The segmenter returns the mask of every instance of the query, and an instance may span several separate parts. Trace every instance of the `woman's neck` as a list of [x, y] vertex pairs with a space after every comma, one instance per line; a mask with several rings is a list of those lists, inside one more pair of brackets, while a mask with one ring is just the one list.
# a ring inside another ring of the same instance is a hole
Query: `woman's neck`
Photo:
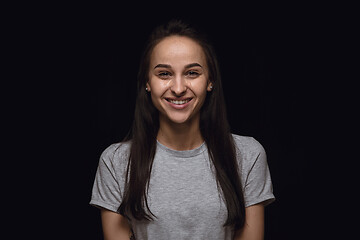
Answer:
[[199, 122], [199, 118], [192, 119], [192, 121], [180, 124], [165, 120], [160, 118], [160, 126], [159, 131], [157, 136], [157, 140], [162, 144], [172, 149], [180, 151], [189, 150], [194, 149], [200, 146], [204, 141], [200, 131]]

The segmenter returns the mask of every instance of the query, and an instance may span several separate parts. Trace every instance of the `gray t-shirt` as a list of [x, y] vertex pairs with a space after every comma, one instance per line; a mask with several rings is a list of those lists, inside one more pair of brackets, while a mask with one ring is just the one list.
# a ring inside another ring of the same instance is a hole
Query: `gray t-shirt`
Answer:
[[[223, 226], [227, 218], [227, 211], [226, 206], [217, 186], [214, 168], [209, 158], [206, 143], [195, 149], [186, 151], [178, 151], [170, 149], [158, 142], [152, 170], [148, 192], [148, 200], [149, 208], [156, 217], [153, 221], [142, 221], [130, 220], [136, 240], [154, 239], [161, 240], [175, 239], [179, 240], [192, 239], [205, 239], [210, 240], [233, 239], [231, 228]], [[268, 204], [275, 199], [272, 190], [272, 183], [264, 149], [254, 138], [241, 136], [233, 135], [237, 149], [237, 155], [246, 207], [260, 203]], [[124, 189], [126, 170], [131, 142], [112, 144], [102, 153], [94, 182], [90, 204], [116, 212], [121, 203]]]

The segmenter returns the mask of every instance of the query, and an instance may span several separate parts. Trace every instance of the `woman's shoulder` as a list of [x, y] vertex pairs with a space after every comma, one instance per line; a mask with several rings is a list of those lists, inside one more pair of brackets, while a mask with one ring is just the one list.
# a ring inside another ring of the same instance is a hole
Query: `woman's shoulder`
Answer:
[[[237, 160], [242, 173], [246, 177], [251, 170], [256, 164], [257, 168], [261, 168], [267, 166], [267, 162], [266, 153], [263, 147], [255, 138], [248, 136], [242, 136], [233, 134], [233, 137], [236, 149]], [[246, 181], [246, 178], [241, 180]]]
[[128, 158], [130, 153], [131, 141], [125, 141], [127, 142], [122, 142], [114, 143], [107, 147], [102, 153], [100, 159], [105, 162], [113, 164], [122, 163], [126, 162]]
[[265, 151], [262, 145], [254, 138], [250, 136], [244, 136], [233, 134], [232, 134], [236, 148], [243, 154], [247, 153], [250, 154], [258, 154], [264, 152], [266, 152]]
[[265, 165], [267, 164], [266, 155], [265, 149], [263, 147], [254, 137], [246, 136], [242, 136], [234, 134], [232, 134], [233, 136], [234, 141], [236, 149], [236, 153], [239, 166], [244, 170], [242, 171], [249, 171], [256, 163], [261, 165]]

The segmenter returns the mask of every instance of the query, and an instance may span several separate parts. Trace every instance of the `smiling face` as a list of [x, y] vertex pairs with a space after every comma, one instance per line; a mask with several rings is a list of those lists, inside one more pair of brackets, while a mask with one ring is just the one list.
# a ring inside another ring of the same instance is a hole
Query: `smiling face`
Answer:
[[150, 60], [149, 75], [149, 80], [146, 86], [151, 93], [152, 102], [159, 111], [160, 115], [159, 119], [161, 125], [161, 121], [169, 121], [180, 124], [189, 122], [195, 119], [199, 121], [200, 110], [205, 100], [207, 91], [211, 91], [211, 84], [208, 80], [208, 71], [206, 62], [206, 58], [201, 46], [196, 42], [190, 38], [179, 36], [171, 36], [165, 38], [154, 47]]

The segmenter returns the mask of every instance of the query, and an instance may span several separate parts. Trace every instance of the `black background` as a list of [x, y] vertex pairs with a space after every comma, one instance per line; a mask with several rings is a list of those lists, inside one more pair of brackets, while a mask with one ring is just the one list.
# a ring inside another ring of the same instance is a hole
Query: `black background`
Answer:
[[24, 227], [24, 231], [15, 230], [17, 234], [33, 235], [50, 239], [102, 239], [99, 210], [89, 205], [91, 191], [100, 154], [111, 143], [121, 141], [130, 127], [134, 108], [136, 77], [140, 57], [146, 38], [154, 27], [173, 18], [181, 18], [195, 25], [207, 34], [215, 47], [220, 64], [229, 120], [233, 133], [255, 137], [265, 147], [272, 177], [276, 201], [266, 208], [266, 239], [319, 239], [325, 236], [335, 236], [340, 202], [336, 200], [341, 183], [334, 183], [332, 176], [333, 165], [338, 156], [334, 151], [334, 143], [330, 140], [339, 132], [330, 126], [343, 108], [333, 97], [347, 95], [339, 89], [333, 94], [335, 70], [329, 63], [339, 51], [333, 47], [339, 11], [322, 6], [293, 4], [215, 5], [177, 3], [177, 4], [140, 3], [132, 6], [77, 5], [21, 6], [6, 20], [15, 27], [10, 27], [10, 41], [14, 47], [10, 49], [9, 61], [17, 62], [18, 66], [11, 79], [23, 79], [14, 85], [16, 94], [8, 114], [14, 116], [11, 131], [19, 129], [20, 134], [10, 134], [14, 143], [10, 155], [23, 151], [20, 171], [27, 177], [9, 191], [20, 194], [19, 203], [24, 219], [11, 218], [10, 222]]

